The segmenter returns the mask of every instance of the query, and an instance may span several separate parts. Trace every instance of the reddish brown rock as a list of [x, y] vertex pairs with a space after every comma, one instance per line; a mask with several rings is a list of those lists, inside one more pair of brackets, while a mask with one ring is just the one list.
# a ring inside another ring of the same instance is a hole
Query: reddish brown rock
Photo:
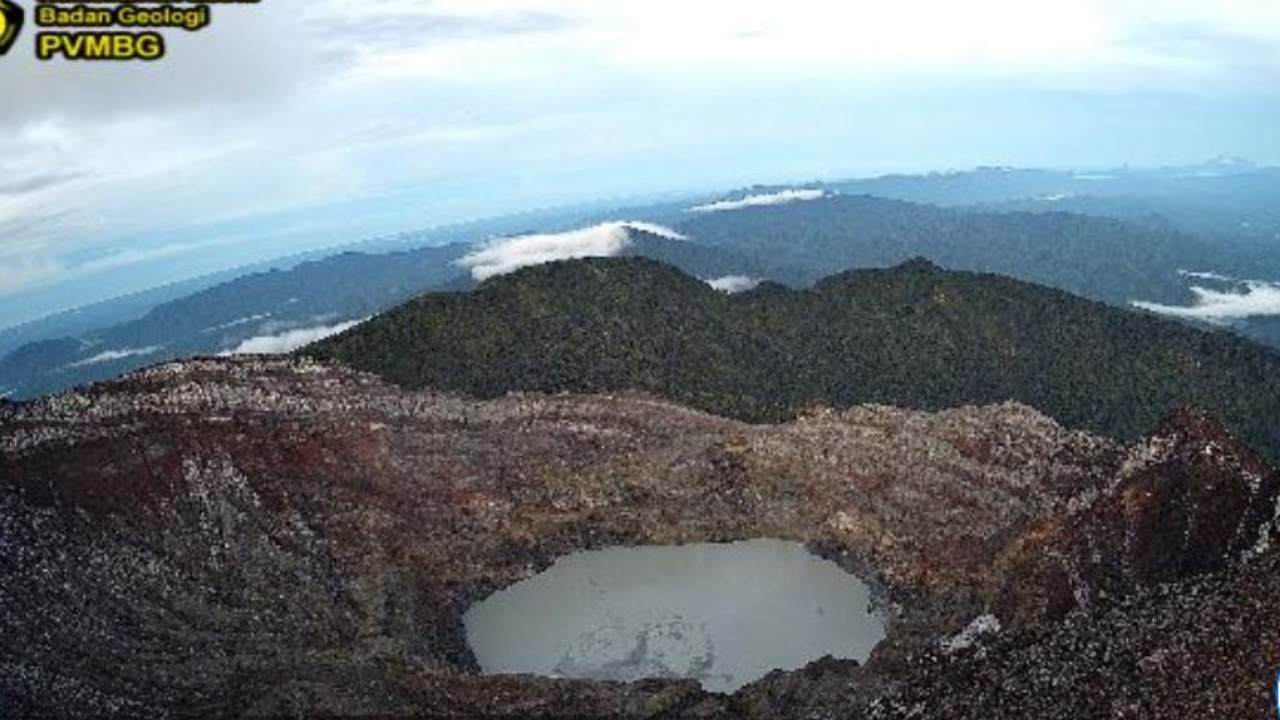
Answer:
[[1150, 436], [1127, 449], [1114, 480], [1102, 491], [1085, 493], [1073, 500], [1067, 513], [1047, 516], [1011, 543], [997, 564], [1003, 585], [992, 610], [1008, 620], [1036, 623], [1059, 618], [1077, 607], [1086, 607], [1101, 597], [1120, 597], [1144, 586], [1181, 581], [1250, 560], [1270, 550], [1280, 515], [1280, 477], [1253, 452], [1235, 441], [1217, 421], [1187, 408], [1172, 415]]
[[[880, 408], [812, 412], [784, 426], [753, 426], [696, 413], [651, 397], [512, 396], [492, 402], [399, 390], [362, 374], [291, 360], [218, 360], [162, 366], [116, 382], [38, 402], [0, 407], [0, 705], [13, 713], [218, 715], [304, 713], [337, 715], [687, 717], [797, 717], [819, 706], [837, 714], [882, 712], [875, 698], [904, 698], [917, 673], [970, 673], [971, 654], [938, 655], [941, 642], [982, 612], [1011, 610], [997, 641], [1022, 649], [1016, 617], [1081, 591], [1111, 595], [1113, 586], [1138, 597], [1154, 582], [1248, 572], [1275, 555], [1264, 546], [1275, 529], [1276, 477], [1206, 420], [1187, 416], [1138, 446], [1122, 449], [1015, 405], [922, 413]], [[769, 536], [802, 541], [878, 585], [891, 616], [890, 635], [866, 669], [841, 662], [768, 678], [732, 697], [705, 694], [689, 681], [629, 685], [476, 675], [459, 620], [468, 603], [538, 571], [562, 554], [606, 545], [722, 541]], [[1080, 584], [1040, 557], [1076, 557], [1088, 527], [1105, 546], [1100, 567]], [[1043, 618], [1118, 611], [1106, 598], [1055, 608]], [[1192, 528], [1171, 558], [1150, 550]]]

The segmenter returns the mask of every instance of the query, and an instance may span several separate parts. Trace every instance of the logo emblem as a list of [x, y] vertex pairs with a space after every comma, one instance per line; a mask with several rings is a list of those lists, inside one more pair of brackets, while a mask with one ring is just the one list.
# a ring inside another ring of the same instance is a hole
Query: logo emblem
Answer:
[[0, 56], [5, 55], [16, 41], [23, 26], [25, 13], [22, 7], [10, 0], [0, 0]]

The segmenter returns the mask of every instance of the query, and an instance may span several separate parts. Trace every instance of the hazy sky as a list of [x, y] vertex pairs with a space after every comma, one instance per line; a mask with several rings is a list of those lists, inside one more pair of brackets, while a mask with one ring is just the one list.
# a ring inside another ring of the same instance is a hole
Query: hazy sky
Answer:
[[1186, 162], [1224, 153], [1280, 163], [1280, 3], [1275, 0], [791, 0], [784, 2], [674, 0], [265, 0], [258, 6], [215, 5], [213, 27], [198, 35], [170, 34], [169, 59], [157, 64], [39, 64], [30, 58], [29, 34], [0, 64], [0, 326], [120, 293], [311, 248], [459, 219], [579, 200], [776, 181], [1001, 164], [1075, 167]]

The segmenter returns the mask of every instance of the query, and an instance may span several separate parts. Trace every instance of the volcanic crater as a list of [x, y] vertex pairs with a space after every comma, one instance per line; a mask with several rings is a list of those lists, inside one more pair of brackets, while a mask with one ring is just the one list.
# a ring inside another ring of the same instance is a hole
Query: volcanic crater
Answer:
[[[1232, 692], [1168, 702], [1168, 717], [1251, 716], [1270, 693], [1261, 658], [1280, 652], [1280, 630], [1255, 618], [1280, 617], [1275, 545], [1280, 517], [1280, 478], [1210, 418], [1185, 410], [1128, 446], [1064, 427], [1029, 407], [1009, 404], [925, 413], [876, 406], [807, 410], [786, 424], [754, 425], [712, 416], [645, 395], [513, 395], [491, 400], [398, 388], [346, 368], [291, 358], [198, 360], [159, 366], [116, 381], [25, 404], [0, 403], [0, 706], [31, 715], [540, 717], [924, 717], [932, 697], [946, 697], [957, 718], [986, 717], [1004, 707], [1026, 716], [1110, 717], [1116, 702], [1161, 709], [1158, 688], [1197, 677]], [[577, 551], [623, 546], [719, 543], [762, 538], [796, 541], [873, 585], [888, 633], [866, 663], [825, 659], [796, 672], [776, 672], [732, 694], [708, 693], [692, 680], [657, 679], [628, 683], [480, 674], [461, 620], [469, 606]], [[1185, 644], [1217, 642], [1216, 656], [1157, 673], [1139, 672], [1135, 659], [1110, 700], [1038, 690], [1047, 673], [1116, 674], [1111, 657], [1150, 660], [1176, 625]], [[1107, 661], [1081, 656], [1078, 640], [1112, 625]], [[1169, 588], [1182, 588], [1204, 602], [1156, 624], [1157, 609], [1188, 600]]]

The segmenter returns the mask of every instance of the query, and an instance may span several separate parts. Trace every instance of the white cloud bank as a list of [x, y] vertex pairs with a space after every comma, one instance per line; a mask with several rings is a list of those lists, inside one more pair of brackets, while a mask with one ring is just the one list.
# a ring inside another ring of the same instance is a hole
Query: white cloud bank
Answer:
[[1280, 316], [1280, 283], [1251, 280], [1238, 280], [1215, 273], [1202, 273], [1182, 272], [1184, 276], [1199, 279], [1235, 283], [1232, 289], [1218, 290], [1197, 286], [1190, 288], [1195, 297], [1191, 306], [1175, 306], [1139, 301], [1131, 303], [1136, 307], [1163, 315], [1196, 320], [1217, 324], [1228, 324], [1234, 321], [1257, 317]]
[[274, 335], [260, 336], [248, 339], [240, 343], [236, 348], [222, 353], [222, 355], [261, 355], [284, 354], [346, 331], [364, 322], [370, 318], [364, 318], [352, 321], [334, 325], [297, 329]]
[[757, 287], [760, 283], [759, 279], [743, 276], [725, 276], [719, 278], [707, 280], [706, 283], [716, 290], [730, 294], [734, 294], [751, 290]]
[[128, 348], [120, 350], [113, 350], [105, 351], [86, 359], [71, 364], [66, 367], [75, 368], [105, 363], [133, 357], [153, 354], [161, 350], [162, 346], [150, 346], [142, 348]]
[[632, 231], [640, 231], [670, 240], [687, 240], [687, 237], [669, 228], [650, 223], [631, 221], [617, 221], [563, 233], [529, 235], [492, 242], [458, 260], [457, 264], [470, 269], [474, 279], [478, 281], [509, 273], [524, 267], [563, 260], [593, 257], [610, 257], [620, 255], [632, 242]]
[[830, 196], [828, 192], [820, 190], [800, 190], [790, 189], [774, 193], [749, 195], [739, 200], [727, 200], [691, 207], [688, 212], [699, 213], [706, 213], [728, 211], [757, 207], [762, 207], [780, 205], [798, 202], [819, 200]]

